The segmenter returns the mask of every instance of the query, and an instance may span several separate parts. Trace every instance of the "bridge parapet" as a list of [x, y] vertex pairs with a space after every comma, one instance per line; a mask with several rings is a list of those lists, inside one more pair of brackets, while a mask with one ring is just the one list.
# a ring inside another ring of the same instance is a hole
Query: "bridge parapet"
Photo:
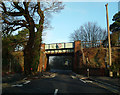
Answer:
[[74, 42], [70, 42], [68, 43], [61, 43], [49, 44], [45, 44], [45, 53], [48, 54], [54, 54], [67, 53], [73, 53], [74, 51]]
[[49, 44], [45, 44], [45, 50], [49, 50], [62, 49], [73, 49], [74, 47], [74, 42], [71, 42], [67, 43], [61, 43]]

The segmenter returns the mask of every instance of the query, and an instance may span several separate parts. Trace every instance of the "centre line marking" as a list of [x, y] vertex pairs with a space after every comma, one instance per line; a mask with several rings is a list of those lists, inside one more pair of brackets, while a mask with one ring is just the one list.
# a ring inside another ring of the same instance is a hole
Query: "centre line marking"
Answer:
[[58, 89], [55, 89], [54, 95], [57, 95]]

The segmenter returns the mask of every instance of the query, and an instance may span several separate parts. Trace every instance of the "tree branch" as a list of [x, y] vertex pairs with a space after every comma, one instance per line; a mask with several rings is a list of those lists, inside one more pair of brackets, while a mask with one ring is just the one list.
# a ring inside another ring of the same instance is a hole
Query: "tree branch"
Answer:
[[[21, 12], [23, 12], [23, 9], [21, 9], [22, 11], [20, 12], [8, 12], [6, 8], [4, 3], [2, 1], [1, 5], [2, 4], [1, 8], [3, 9], [4, 13], [10, 16], [22, 16], [24, 14]], [[18, 8], [19, 8], [19, 7], [18, 6]]]
[[42, 25], [44, 22], [44, 11], [41, 10], [40, 6], [40, 2], [37, 3], [38, 7], [37, 11], [40, 17], [39, 24], [40, 26], [42, 21]]
[[25, 10], [17, 4], [19, 3], [17, 2], [13, 2], [14, 6], [15, 4], [15, 8], [16, 8], [21, 12], [25, 13]]
[[[4, 20], [3, 24], [4, 23], [7, 23], [9, 25], [19, 25], [23, 27], [29, 28], [27, 24], [26, 26], [27, 22], [24, 20], [19, 20], [11, 22], [10, 22], [7, 20], [3, 18]], [[22, 23], [21, 24], [21, 22], [22, 22]]]
[[24, 14], [21, 12], [7, 12], [6, 14], [10, 16], [22, 16]]

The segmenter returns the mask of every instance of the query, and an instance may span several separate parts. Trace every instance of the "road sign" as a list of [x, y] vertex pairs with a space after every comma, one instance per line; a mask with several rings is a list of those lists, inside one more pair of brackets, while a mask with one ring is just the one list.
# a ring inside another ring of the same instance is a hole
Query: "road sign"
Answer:
[[56, 48], [64, 48], [64, 44], [59, 43], [59, 44], [56, 45]]

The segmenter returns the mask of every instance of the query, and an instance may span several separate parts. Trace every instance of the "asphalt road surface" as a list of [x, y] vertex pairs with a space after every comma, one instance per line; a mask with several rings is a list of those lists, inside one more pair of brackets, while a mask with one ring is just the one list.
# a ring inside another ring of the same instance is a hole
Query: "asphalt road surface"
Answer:
[[17, 94], [22, 95], [30, 95], [28, 94], [35, 95], [41, 95], [45, 94], [52, 95], [61, 95], [65, 94], [70, 95], [76, 95], [74, 94], [81, 95], [113, 95], [115, 94], [111, 92], [94, 84], [93, 84], [90, 82], [85, 82], [77, 78], [71, 76], [74, 74], [70, 71], [54, 71], [55, 73], [55, 77], [49, 78], [44, 78], [31, 80], [29, 81], [28, 79], [28, 83], [24, 84], [20, 86], [13, 86], [6, 88], [3, 89], [2, 94], [5, 95], [5, 94], [8, 95], [8, 94], [15, 95], [13, 94], [19, 95]]

